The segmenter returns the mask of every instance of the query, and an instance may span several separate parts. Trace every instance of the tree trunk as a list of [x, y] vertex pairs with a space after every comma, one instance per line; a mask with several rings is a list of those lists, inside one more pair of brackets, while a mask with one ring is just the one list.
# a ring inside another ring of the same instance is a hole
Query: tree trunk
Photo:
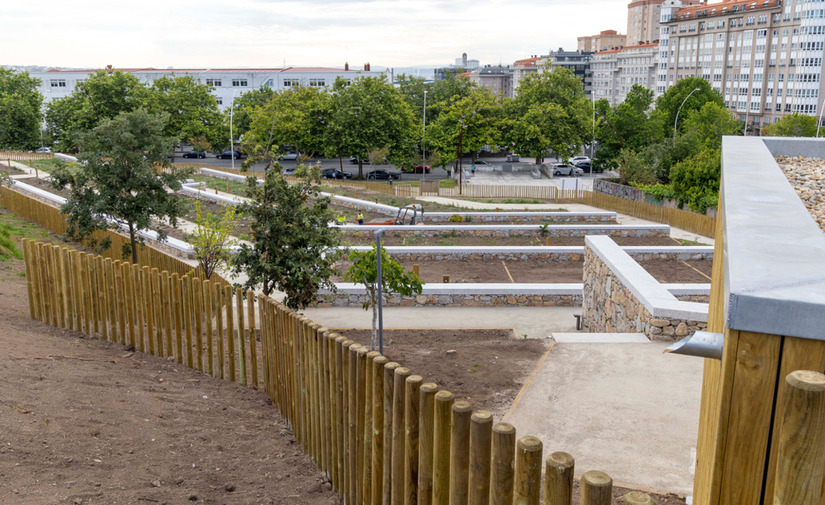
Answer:
[[359, 157], [358, 160], [358, 175], [359, 179], [363, 179], [364, 178], [363, 171], [363, 159], [362, 161]]
[[133, 264], [138, 264], [136, 232], [134, 228], [134, 224], [129, 222], [129, 232], [132, 261]]

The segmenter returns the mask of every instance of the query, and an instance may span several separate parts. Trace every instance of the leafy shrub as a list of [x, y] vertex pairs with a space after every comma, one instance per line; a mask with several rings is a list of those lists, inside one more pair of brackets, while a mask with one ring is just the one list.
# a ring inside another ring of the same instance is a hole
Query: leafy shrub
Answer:
[[464, 217], [460, 215], [452, 215], [449, 220], [451, 221], [449, 222], [462, 222], [464, 221]]
[[720, 185], [721, 163], [721, 149], [706, 149], [697, 155], [674, 165], [671, 171], [672, 188], [681, 203], [687, 203], [692, 210], [704, 213], [707, 207], [715, 205], [718, 198], [718, 193]]

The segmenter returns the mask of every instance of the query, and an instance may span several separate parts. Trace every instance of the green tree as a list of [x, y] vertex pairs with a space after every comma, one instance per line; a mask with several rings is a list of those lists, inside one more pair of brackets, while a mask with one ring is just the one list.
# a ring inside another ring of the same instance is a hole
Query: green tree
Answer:
[[595, 156], [594, 163], [597, 167], [606, 168], [613, 168], [618, 167], [622, 149], [626, 149], [639, 152], [649, 145], [661, 139], [661, 129], [655, 120], [647, 115], [653, 99], [653, 92], [637, 84], [633, 86], [623, 102], [616, 107], [610, 108], [607, 101], [603, 99], [597, 102], [596, 107], [600, 119], [596, 134], [596, 138], [599, 148]]
[[237, 137], [242, 139], [252, 126], [253, 114], [256, 108], [265, 107], [276, 93], [273, 89], [267, 86], [263, 86], [259, 88], [245, 93], [234, 99], [233, 122], [233, 134]]
[[[378, 289], [377, 262], [378, 255], [377, 248], [374, 244], [372, 249], [364, 251], [352, 251], [349, 256], [351, 265], [344, 278], [350, 282], [363, 284], [366, 288], [368, 299], [363, 305], [364, 310], [372, 309], [372, 336], [371, 349], [376, 350]], [[381, 253], [382, 275], [381, 284], [382, 294], [386, 297], [393, 295], [410, 296], [421, 293], [423, 285], [413, 272], [408, 272], [382, 248]]]
[[709, 102], [716, 103], [719, 107], [724, 107], [724, 100], [720, 93], [713, 89], [709, 82], [700, 77], [688, 77], [678, 81], [675, 85], [670, 87], [666, 92], [657, 98], [655, 111], [651, 114], [659, 123], [662, 129], [662, 137], [667, 138], [672, 138], [674, 133], [674, 125], [678, 112], [679, 118], [678, 132], [686, 131], [682, 120], [688, 116], [693, 111], [697, 111]]
[[19, 73], [8, 69], [0, 68], [0, 147], [16, 149], [30, 149], [39, 145], [41, 136], [40, 127], [42, 96], [38, 90], [41, 80], [31, 77], [27, 72]]
[[657, 180], [654, 169], [645, 157], [630, 149], [622, 149], [616, 161], [619, 169], [621, 184], [648, 185], [655, 184]]
[[715, 149], [721, 147], [722, 136], [740, 135], [742, 131], [743, 125], [732, 113], [722, 106], [715, 102], [706, 102], [700, 109], [691, 111], [685, 119], [684, 126], [685, 131], [690, 132], [695, 132], [701, 140], [704, 147]]
[[337, 248], [340, 243], [339, 232], [327, 224], [333, 219], [329, 206], [330, 199], [322, 196], [311, 182], [300, 180], [291, 184], [280, 174], [280, 165], [276, 162], [265, 173], [263, 185], [257, 184], [254, 177], [248, 177], [247, 195], [252, 201], [239, 207], [241, 211], [249, 215], [252, 223], [253, 244], [240, 244], [240, 249], [234, 260], [233, 273], [246, 273], [248, 279], [243, 286], [250, 288], [260, 285], [264, 294], [269, 295], [275, 288], [286, 293], [284, 304], [296, 311], [315, 302], [320, 288], [336, 289], [331, 279], [335, 272], [334, 265], [338, 258]]
[[792, 137], [815, 137], [817, 130], [817, 118], [813, 116], [808, 116], [796, 112], [784, 116], [774, 123], [766, 127], [767, 135], [771, 136]]
[[586, 141], [590, 140], [592, 132], [592, 105], [586, 97], [581, 80], [567, 69], [560, 67], [551, 68], [547, 66], [540, 71], [525, 78], [519, 86], [518, 94], [510, 103], [508, 114], [507, 137], [514, 145], [514, 150], [524, 156], [535, 157], [537, 163], [541, 163], [549, 148], [561, 157], [565, 158], [577, 152]]
[[91, 131], [104, 120], [117, 117], [121, 113], [148, 107], [150, 93], [145, 84], [132, 74], [110, 70], [100, 70], [85, 81], [78, 84], [70, 96], [50, 102], [46, 116], [48, 133], [59, 142], [59, 149], [68, 151], [76, 148], [82, 135]]
[[415, 130], [415, 120], [412, 111], [397, 89], [383, 77], [364, 77], [349, 83], [341, 78], [336, 79], [332, 91], [330, 112], [324, 122], [328, 127], [327, 153], [331, 155], [339, 154], [345, 156], [358, 158], [358, 175], [363, 179], [363, 161], [373, 149], [384, 147], [389, 149], [390, 161], [401, 160], [409, 156], [413, 144], [412, 139], [417, 138]]
[[721, 170], [721, 150], [717, 148], [707, 148], [698, 154], [673, 166], [671, 173], [672, 186], [680, 202], [687, 203], [693, 211], [704, 212], [706, 208], [717, 204]]
[[[184, 214], [185, 206], [180, 197], [168, 191], [180, 191], [181, 181], [190, 172], [173, 168], [165, 157], [170, 151], [174, 140], [162, 134], [166, 118], [152, 115], [141, 109], [122, 113], [113, 119], [105, 119], [90, 132], [80, 136], [79, 164], [73, 168], [61, 167], [52, 172], [53, 185], [59, 188], [70, 185], [68, 201], [61, 207], [61, 212], [67, 215], [67, 235], [69, 239], [85, 242], [91, 247], [100, 251], [108, 249], [111, 240], [98, 241], [93, 234], [96, 230], [126, 228], [130, 239], [121, 252], [125, 258], [131, 254], [132, 263], [137, 263], [137, 244], [145, 241], [137, 234], [140, 230], [153, 228], [153, 219], [167, 220], [172, 227], [176, 226], [178, 218]], [[163, 231], [155, 227], [160, 240], [166, 239]]]
[[324, 119], [328, 114], [330, 97], [325, 91], [310, 87], [293, 87], [272, 95], [264, 105], [254, 107], [249, 114], [250, 118], [250, 127], [243, 140], [245, 152], [260, 152], [271, 138], [273, 148], [279, 152], [286, 146], [293, 146], [300, 152], [312, 155], [325, 150], [327, 130]]
[[235, 207], [230, 205], [224, 207], [223, 211], [216, 215], [209, 212], [204, 213], [200, 201], [195, 201], [196, 210], [195, 229], [191, 235], [194, 252], [202, 272], [206, 279], [211, 279], [212, 274], [217, 270], [229, 264], [232, 249], [238, 242], [232, 238], [235, 222]]
[[467, 96], [456, 95], [450, 98], [435, 121], [427, 129], [427, 144], [432, 152], [436, 150], [440, 152], [443, 160], [453, 161], [458, 159], [465, 153], [472, 153], [474, 157], [477, 151], [484, 145], [495, 144], [500, 136], [502, 109], [497, 98], [486, 88], [474, 88]]
[[218, 106], [216, 99], [211, 93], [212, 87], [199, 82], [191, 76], [164, 76], [154, 80], [149, 90], [148, 111], [154, 114], [166, 114], [168, 118], [163, 131], [164, 135], [177, 138], [179, 141], [192, 142], [199, 137], [205, 137], [211, 145], [220, 145], [228, 139], [228, 127]]

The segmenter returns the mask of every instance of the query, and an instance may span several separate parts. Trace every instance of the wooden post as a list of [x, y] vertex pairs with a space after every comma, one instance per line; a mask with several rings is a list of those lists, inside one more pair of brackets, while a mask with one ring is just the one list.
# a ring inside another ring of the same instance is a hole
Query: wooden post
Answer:
[[570, 454], [563, 452], [554, 452], [547, 457], [545, 464], [545, 470], [544, 501], [545, 505], [572, 505], [572, 492], [574, 472], [574, 459]]
[[150, 283], [151, 287], [150, 294], [153, 306], [153, 311], [155, 324], [154, 326], [156, 347], [158, 356], [166, 356], [164, 346], [163, 331], [164, 319], [164, 301], [162, 298], [162, 288], [160, 274], [158, 268], [152, 268], [150, 274]]
[[548, 247], [550, 247], [552, 243], [552, 238], [550, 237], [546, 237], [545, 245]]
[[624, 496], [624, 501], [625, 505], [656, 505], [656, 503], [649, 495], [639, 491], [632, 491]]
[[205, 346], [206, 358], [206, 373], [213, 377], [213, 319], [214, 315], [213, 298], [213, 289], [211, 281], [207, 279], [202, 284], [204, 301], [203, 299], [206, 339]]
[[517, 443], [514, 494], [514, 505], [539, 505], [541, 493], [542, 443], [538, 438], [531, 436], [526, 436], [519, 439]]
[[235, 383], [236, 379], [235, 346], [234, 320], [233, 311], [232, 286], [225, 286], [224, 291], [224, 296], [226, 312], [227, 346], [226, 344], [227, 359], [229, 367], [229, 380]]
[[380, 355], [374, 358], [371, 374], [372, 388], [372, 424], [373, 428], [371, 472], [371, 505], [382, 505], [383, 495], [384, 443], [384, 367], [388, 362], [387, 358]]
[[162, 292], [163, 300], [164, 325], [165, 357], [174, 357], [174, 336], [173, 332], [174, 322], [173, 324], [174, 314], [174, 299], [172, 291], [172, 279], [168, 271], [164, 270], [161, 275]]
[[491, 456], [491, 445], [493, 418], [492, 413], [485, 411], [477, 411], [471, 415], [470, 440], [469, 492], [468, 499], [469, 505], [488, 505], [490, 494]]
[[[30, 318], [34, 320], [38, 319], [38, 308], [36, 303], [37, 297], [36, 284], [35, 280], [36, 276], [36, 268], [33, 262], [34, 258], [33, 248], [33, 242], [27, 239], [23, 239], [23, 246], [26, 271], [26, 279]], [[73, 283], [68, 284], [72, 285]]]
[[450, 283], [450, 276], [448, 275], [443, 275], [443, 283]]
[[[496, 424], [493, 428], [492, 442], [491, 471], [490, 505], [513, 505], [513, 499], [516, 435], [516, 430], [511, 424], [502, 422]], [[544, 505], [552, 505], [548, 503]]]
[[[101, 256], [95, 256], [94, 261], [95, 265], [96, 277], [95, 294], [98, 303], [97, 306], [98, 310], [97, 314], [99, 321], [99, 333], [103, 340], [109, 340], [108, 321], [108, 306], [106, 302], [107, 285], [105, 279], [105, 273], [103, 259]], [[60, 313], [59, 318], [63, 318], [63, 293], [61, 285], [58, 291]], [[57, 268], [59, 279], [63, 276], [58, 263]]]
[[781, 416], [782, 422], [780, 433], [774, 500], [775, 504], [816, 505], [820, 503], [825, 462], [825, 375], [811, 371], [794, 371], [785, 378], [785, 392], [782, 410], [777, 416]]
[[357, 369], [359, 345], [354, 344], [349, 346], [348, 373], [348, 377], [347, 381], [348, 387], [348, 451], [349, 458], [348, 465], [348, 494], [347, 503], [357, 503], [356, 499], [357, 493], [357, 479], [359, 474], [357, 472], [357, 449], [358, 445], [357, 426], [358, 411], [357, 406], [357, 394], [358, 374]]
[[580, 505], [610, 505], [612, 502], [612, 479], [605, 473], [598, 471], [589, 471], [582, 474], [580, 485], [580, 492], [581, 494]]
[[345, 350], [344, 343], [349, 341], [344, 337], [339, 335], [335, 340], [335, 367], [336, 399], [336, 419], [337, 450], [338, 480], [335, 484], [338, 491], [339, 498], [343, 498], [346, 484], [346, 451], [345, 446], [346, 434], [345, 425], [346, 427], [347, 412], [344, 391], [344, 354]]
[[246, 354], [244, 313], [243, 302], [243, 290], [237, 287], [235, 291], [237, 308], [238, 332], [238, 350], [239, 376], [241, 385], [247, 385], [246, 374]]
[[202, 324], [204, 311], [203, 300], [203, 286], [200, 278], [193, 278], [192, 283], [193, 296], [192, 298], [194, 310], [193, 310], [195, 334], [195, 365], [199, 371], [203, 371], [203, 329]]
[[354, 448], [351, 444], [352, 439], [352, 435], [350, 427], [350, 418], [351, 414], [350, 399], [352, 395], [351, 391], [350, 376], [350, 354], [353, 341], [346, 339], [341, 342], [341, 363], [340, 382], [342, 419], [340, 423], [342, 439], [341, 444], [342, 449], [341, 453], [342, 477], [342, 494], [344, 499], [349, 503], [354, 503], [354, 498], [350, 497], [351, 484], [354, 467], [350, 463]]
[[[141, 270], [139, 265], [131, 265], [134, 294], [135, 313], [137, 330], [136, 339], [136, 349], [142, 353], [145, 349], [145, 324], [146, 320], [145, 305], [143, 302], [143, 284], [141, 281]], [[88, 311], [92, 307], [87, 307]]]
[[419, 396], [419, 450], [417, 495], [418, 505], [432, 505], [433, 472], [433, 437], [435, 396], [439, 387], [434, 383], [421, 384]]
[[405, 453], [405, 435], [404, 431], [405, 411], [405, 382], [411, 371], [405, 367], [399, 367], [394, 370], [392, 427], [391, 486], [390, 505], [404, 505]]
[[364, 414], [363, 437], [363, 460], [362, 487], [363, 491], [362, 502], [367, 505], [372, 504], [372, 466], [373, 436], [373, 377], [374, 359], [381, 355], [377, 352], [373, 351], [369, 351], [366, 355], [364, 375]]
[[[52, 246], [53, 269], [57, 296], [57, 327], [66, 328], [65, 323], [66, 312], [65, 307], [66, 294], [65, 293], [65, 285], [63, 281], [63, 266], [61, 250], [58, 246]], [[102, 338], [107, 339], [108, 333]], [[98, 260], [98, 266], [100, 266], [100, 262]]]
[[183, 321], [182, 310], [182, 279], [180, 279], [177, 273], [172, 273], [172, 292], [174, 299], [174, 303], [175, 351], [176, 360], [179, 364], [183, 364], [183, 346], [182, 327]]
[[383, 408], [384, 410], [383, 417], [384, 423], [383, 428], [384, 442], [383, 440], [382, 505], [389, 505], [391, 501], [392, 481], [393, 427], [393, 406], [395, 375], [395, 371], [401, 366], [395, 362], [390, 362], [385, 365], [384, 370]]
[[416, 279], [420, 279], [420, 265], [416, 263], [417, 264], [413, 264], [413, 272], [416, 278]]
[[405, 382], [405, 400], [404, 412], [405, 440], [404, 457], [405, 461], [404, 470], [404, 505], [418, 505], [419, 453], [419, 444], [420, 390], [424, 379], [419, 375], [410, 375]]
[[192, 277], [187, 275], [182, 278], [183, 284], [183, 295], [182, 299], [183, 311], [183, 322], [185, 330], [185, 339], [184, 343], [185, 349], [185, 363], [188, 368], [193, 368], [193, 296]]
[[[134, 296], [135, 298], [133, 271], [129, 263], [124, 262], [121, 265], [124, 284], [123, 288], [124, 290], [126, 316], [128, 321], [128, 343], [132, 348], [136, 349], [136, 343], [137, 339], [136, 330], [136, 322], [137, 316], [135, 312]], [[81, 312], [84, 310], [82, 306], [83, 302], [81, 296], [78, 296], [78, 300], [81, 305], [79, 308]]]
[[471, 405], [464, 400], [453, 403], [452, 410], [450, 452], [450, 504], [467, 504], [469, 484], [469, 461], [470, 429], [472, 410]]
[[364, 481], [363, 477], [365, 472], [364, 463], [364, 459], [365, 443], [364, 439], [366, 388], [366, 356], [369, 351], [367, 347], [358, 347], [356, 368], [357, 372], [356, 393], [356, 433], [355, 437], [356, 443], [356, 503], [360, 504], [365, 503], [365, 491], [363, 487]]
[[451, 439], [451, 418], [454, 395], [447, 391], [440, 391], [435, 395], [434, 422], [434, 428], [433, 435], [434, 439], [433, 450], [434, 454], [433, 467], [433, 505], [450, 505], [450, 461]]
[[[106, 282], [105, 286], [106, 292], [106, 301], [110, 326], [110, 339], [116, 342], [120, 342], [118, 334], [117, 299], [115, 289], [115, 267], [111, 258], [104, 259], [104, 270], [106, 274]], [[71, 302], [67, 303], [67, 309], [70, 314]]]
[[153, 309], [153, 304], [151, 299], [150, 275], [150, 270], [148, 266], [143, 266], [140, 272], [140, 278], [142, 302], [142, 310], [144, 317], [144, 323], [146, 327], [147, 338], [146, 342], [148, 353], [154, 355], [155, 353]]
[[[259, 387], [258, 370], [258, 359], [257, 346], [258, 338], [256, 330], [255, 317], [255, 295], [252, 290], [247, 290], [247, 302], [248, 318], [250, 350], [250, 358], [251, 366], [252, 384], [256, 389]], [[261, 309], [259, 304], [259, 314]]]
[[223, 321], [224, 305], [223, 286], [219, 283], [215, 283], [215, 298], [214, 298], [216, 318], [216, 330], [217, 352], [216, 377], [224, 379], [224, 363], [225, 359], [224, 338], [224, 328]]
[[[96, 280], [95, 255], [91, 254], [87, 254], [86, 258], [87, 264], [87, 276], [85, 277], [86, 287], [86, 292], [90, 302], [89, 309], [90, 330], [89, 335], [92, 336], [99, 332], [98, 303]], [[50, 268], [49, 273], [51, 282], [53, 283], [53, 272]], [[54, 296], [52, 299], [52, 310], [56, 309]], [[54, 295], [54, 290], [51, 294]]]

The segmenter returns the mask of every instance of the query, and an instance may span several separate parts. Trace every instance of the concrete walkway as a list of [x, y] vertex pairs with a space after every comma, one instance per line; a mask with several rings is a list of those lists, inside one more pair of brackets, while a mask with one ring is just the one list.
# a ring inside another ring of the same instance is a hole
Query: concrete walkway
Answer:
[[[529, 434], [542, 439], [545, 454], [556, 451], [569, 452], [576, 460], [576, 475], [592, 470], [603, 470], [618, 483], [660, 491], [691, 495], [692, 491], [702, 378], [703, 359], [662, 353], [667, 344], [657, 342], [639, 343], [605, 343], [597, 341], [592, 343], [556, 343], [504, 418], [516, 427], [519, 436]], [[622, 336], [604, 335], [606, 342]]]

